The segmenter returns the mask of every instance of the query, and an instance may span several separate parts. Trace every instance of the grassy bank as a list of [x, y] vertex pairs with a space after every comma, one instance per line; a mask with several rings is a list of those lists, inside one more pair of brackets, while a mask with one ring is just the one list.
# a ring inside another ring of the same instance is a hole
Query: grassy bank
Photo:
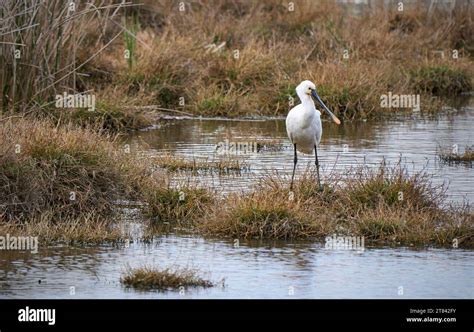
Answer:
[[40, 235], [44, 241], [73, 239], [82, 242], [99, 242], [103, 240], [117, 240], [120, 236], [112, 221], [120, 215], [120, 210], [117, 204], [118, 200], [141, 200], [156, 188], [161, 187], [159, 177], [153, 176], [150, 165], [116, 141], [116, 137], [103, 135], [91, 130], [64, 125], [57, 127], [50, 122], [30, 119], [14, 119], [0, 122], [0, 203], [2, 207], [0, 215], [1, 226], [6, 231], [16, 227], [19, 232], [23, 231]]
[[335, 234], [351, 236], [363, 236], [371, 243], [400, 245], [429, 245], [450, 246], [454, 243], [471, 248], [474, 244], [474, 216], [468, 207], [453, 207], [446, 205], [443, 188], [433, 188], [429, 178], [422, 174], [408, 175], [404, 169], [381, 166], [377, 171], [363, 168], [351, 171], [345, 178], [331, 178], [326, 181], [324, 191], [319, 193], [314, 175], [309, 173], [299, 180], [294, 192], [289, 191], [287, 179], [275, 176], [267, 177], [254, 192], [248, 195], [231, 195], [213, 209], [199, 221], [198, 229], [204, 234], [211, 236], [222, 236], [234, 238], [322, 238]]
[[90, 212], [75, 218], [71, 217], [64, 219], [58, 219], [54, 217], [55, 211], [46, 211], [37, 216], [19, 221], [7, 221], [0, 217], [0, 235], [10, 234], [10, 236], [38, 236], [40, 248], [43, 248], [49, 245], [56, 245], [61, 244], [85, 246], [86, 245], [102, 245], [106, 243], [123, 243], [132, 237], [119, 227], [120, 223], [117, 219], [109, 218]]
[[108, 214], [114, 211], [114, 201], [122, 197], [133, 198], [140, 192], [140, 186], [147, 185], [151, 180], [150, 171], [134, 153], [128, 153], [125, 148], [113, 143], [114, 137], [101, 135], [89, 130], [67, 126], [55, 127], [50, 122], [22, 120], [10, 121], [0, 123], [1, 150], [0, 154], [2, 190], [0, 200], [4, 204], [3, 217], [9, 220], [33, 217], [45, 210], [53, 209], [54, 213], [53, 217], [61, 218], [74, 217], [90, 212], [98, 214]]
[[[238, 117], [245, 115], [285, 115], [290, 106], [292, 98], [296, 98], [294, 87], [303, 79], [314, 80], [322, 97], [339, 116], [345, 119], [372, 118], [390, 112], [406, 111], [407, 109], [385, 109], [380, 106], [381, 95], [391, 92], [395, 94], [421, 94], [421, 111], [431, 112], [439, 110], [444, 96], [472, 90], [472, 75], [468, 35], [452, 27], [459, 25], [472, 30], [468, 10], [448, 17], [449, 12], [435, 11], [428, 15], [428, 8], [418, 7], [407, 8], [401, 15], [393, 8], [389, 11], [378, 9], [361, 16], [346, 15], [343, 8], [330, 2], [295, 2], [295, 9], [292, 13], [282, 1], [252, 2], [239, 2], [229, 5], [222, 1], [205, 4], [191, 3], [189, 12], [180, 12], [170, 3], [149, 1], [141, 8], [132, 9], [142, 25], [137, 35], [140, 41], [135, 47], [136, 65], [132, 68], [123, 64], [115, 67], [115, 75], [123, 77], [123, 83], [132, 94], [148, 95], [146, 102], [159, 104], [171, 108], [182, 109], [197, 115]], [[158, 29], [149, 20], [149, 13], [162, 13], [165, 18]], [[454, 60], [450, 54], [455, 47], [461, 56]], [[433, 31], [440, 31], [439, 35], [433, 36]], [[447, 55], [440, 56], [439, 49]]]
[[[472, 36], [474, 32], [472, 21], [473, 8], [468, 3], [458, 4], [451, 10], [425, 7], [421, 3], [405, 5], [403, 12], [398, 11], [396, 1], [385, 8], [377, 5], [359, 15], [351, 14], [350, 8], [331, 1], [295, 1], [293, 11], [281, 0], [185, 2], [183, 11], [175, 1], [142, 1], [119, 5], [107, 0], [97, 9], [91, 9], [86, 2], [78, 1], [73, 17], [58, 0], [45, 3], [33, 0], [34, 11], [28, 11], [21, 2], [7, 1], [1, 5], [5, 17], [17, 16], [17, 20], [6, 19], [4, 29], [13, 32], [0, 36], [5, 51], [0, 59], [3, 70], [0, 78], [2, 111], [9, 113], [24, 112], [34, 106], [47, 111], [58, 123], [65, 120], [115, 131], [143, 128], [156, 121], [160, 111], [137, 111], [136, 106], [153, 105], [204, 116], [285, 115], [295, 97], [294, 87], [303, 79], [314, 80], [325, 103], [340, 117], [347, 120], [373, 118], [386, 114], [402, 112], [409, 108], [382, 108], [380, 97], [385, 94], [421, 94], [421, 112], [435, 112], [440, 110], [446, 97], [472, 90]], [[65, 93], [95, 94], [97, 102], [96, 111], [90, 112], [75, 108], [57, 110], [54, 106], [55, 95]], [[21, 48], [21, 62], [14, 57], [16, 48]]]

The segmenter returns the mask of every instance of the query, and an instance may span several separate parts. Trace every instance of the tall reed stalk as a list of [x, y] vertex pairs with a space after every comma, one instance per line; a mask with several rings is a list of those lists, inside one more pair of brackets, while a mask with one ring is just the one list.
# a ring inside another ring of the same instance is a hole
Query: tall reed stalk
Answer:
[[[21, 111], [33, 106], [44, 106], [54, 101], [54, 95], [58, 93], [78, 93], [81, 68], [102, 51], [112, 40], [116, 39], [118, 35], [110, 37], [105, 35], [105, 29], [119, 12], [122, 7], [132, 6], [130, 2], [122, 2], [118, 4], [111, 0], [87, 1], [81, 0], [70, 2], [59, 0], [44, 1], [40, 0], [19, 1], [15, 0], [5, 0], [0, 2], [0, 86], [1, 90], [0, 99], [0, 105], [3, 110], [10, 112]], [[90, 56], [78, 62], [78, 53], [84, 53], [82, 48], [89, 48]]]

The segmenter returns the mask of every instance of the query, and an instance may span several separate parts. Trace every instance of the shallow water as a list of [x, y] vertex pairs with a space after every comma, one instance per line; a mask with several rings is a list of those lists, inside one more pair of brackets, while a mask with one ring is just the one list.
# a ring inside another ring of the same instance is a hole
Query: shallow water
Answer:
[[[88, 248], [53, 247], [41, 249], [38, 254], [10, 251], [0, 251], [0, 298], [474, 298], [474, 251], [455, 249], [372, 248], [361, 251], [324, 249], [323, 244], [299, 241], [241, 241], [236, 249], [233, 242], [178, 235], [164, 235], [147, 245], [138, 242], [126, 247], [103, 246]], [[474, 115], [471, 107], [462, 111], [446, 114], [435, 119], [417, 117], [398, 119], [375, 123], [361, 122], [336, 126], [325, 121], [323, 138], [319, 152], [323, 177], [332, 172], [343, 173], [349, 167], [363, 164], [377, 166], [384, 157], [389, 164], [401, 161], [412, 172], [423, 169], [432, 176], [436, 184], [447, 183], [449, 200], [456, 202], [474, 201], [474, 168], [460, 165], [446, 165], [438, 161], [436, 154], [438, 145], [445, 147], [457, 144], [461, 150], [467, 145], [473, 145]], [[219, 157], [215, 145], [227, 139], [231, 142], [265, 143], [271, 141], [279, 146], [276, 152], [265, 150], [237, 156], [250, 165], [250, 170], [228, 176], [204, 173], [194, 177], [199, 183], [225, 191], [249, 190], [263, 174], [274, 170], [287, 175], [291, 175], [293, 150], [287, 141], [284, 120], [250, 121], [196, 120], [167, 120], [157, 128], [137, 133], [127, 139], [131, 147], [151, 155], [169, 152], [189, 158], [205, 157], [211, 160]], [[178, 291], [154, 292], [139, 292], [123, 288], [118, 281], [128, 264], [133, 267], [144, 265], [194, 267], [201, 271], [201, 275], [219, 284], [211, 289], [188, 289], [182, 294]], [[314, 157], [301, 155], [297, 176], [301, 175], [307, 165], [312, 166]], [[180, 174], [174, 179], [188, 178], [190, 174]]]
[[[412, 173], [423, 170], [432, 176], [434, 185], [446, 184], [448, 189], [449, 200], [457, 202], [474, 201], [474, 168], [464, 165], [447, 165], [439, 160], [437, 153], [439, 147], [452, 149], [455, 144], [461, 152], [467, 146], [474, 145], [474, 113], [472, 108], [467, 108], [456, 114], [447, 114], [435, 119], [418, 117], [398, 119], [380, 122], [364, 122], [348, 123], [340, 126], [327, 122], [323, 122], [323, 137], [318, 152], [323, 177], [333, 172], [343, 174], [350, 168], [362, 165], [377, 166], [384, 160], [389, 164], [395, 165], [400, 161]], [[146, 153], [152, 155], [171, 153], [191, 160], [196, 159], [219, 160], [228, 157], [237, 158], [249, 166], [250, 171], [243, 171], [240, 176], [219, 176], [215, 173], [201, 173], [193, 178], [202, 185], [215, 187], [225, 191], [248, 190], [265, 174], [275, 171], [287, 175], [290, 179], [293, 165], [293, 148], [287, 138], [284, 119], [261, 121], [188, 120], [170, 121], [163, 123], [159, 128], [138, 133], [130, 139], [132, 148], [143, 150], [146, 144]], [[302, 174], [308, 167], [314, 167], [314, 156], [299, 154], [297, 176]], [[253, 149], [227, 150], [228, 154], [223, 154], [226, 145], [248, 143]], [[270, 142], [277, 146], [279, 151], [265, 149], [255, 152], [255, 144], [263, 145]], [[190, 173], [175, 176], [176, 179], [189, 179]]]
[[[148, 245], [132, 244], [127, 248], [104, 247], [75, 249], [71, 248], [56, 248], [43, 251], [33, 256], [23, 253], [14, 253], [9, 262], [1, 261], [3, 272], [0, 276], [1, 298], [7, 298], [316, 298], [474, 298], [474, 252], [461, 250], [412, 250], [405, 248], [367, 248], [363, 252], [326, 249], [319, 244], [303, 242], [241, 242], [237, 248], [230, 242], [206, 240], [194, 237], [168, 236]], [[202, 275], [219, 285], [206, 289], [187, 289], [182, 294], [178, 291], [154, 292], [139, 292], [121, 287], [119, 280], [127, 265], [132, 267], [145, 265], [197, 267]], [[74, 295], [70, 294], [74, 286]]]

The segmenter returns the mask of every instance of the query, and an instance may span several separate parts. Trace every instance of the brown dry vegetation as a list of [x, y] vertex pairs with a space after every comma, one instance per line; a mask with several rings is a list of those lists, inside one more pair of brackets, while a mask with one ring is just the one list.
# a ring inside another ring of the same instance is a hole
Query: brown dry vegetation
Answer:
[[113, 137], [105, 137], [90, 130], [74, 128], [70, 126], [54, 126], [50, 123], [25, 119], [0, 122], [0, 184], [1, 190], [0, 201], [4, 205], [1, 216], [7, 220], [13, 220], [34, 217], [51, 208], [55, 211], [54, 217], [61, 219], [86, 214], [93, 211], [97, 214], [107, 214], [114, 211], [114, 201], [122, 197], [134, 199], [142, 186], [147, 185], [153, 180], [148, 166], [140, 162], [137, 156], [111, 142]]
[[202, 218], [197, 227], [204, 234], [211, 236], [226, 236], [234, 238], [321, 238], [335, 234], [364, 236], [370, 243], [389, 244], [451, 246], [456, 239], [461, 246], [470, 247], [474, 246], [474, 216], [468, 206], [460, 207], [446, 206], [443, 188], [433, 188], [429, 178], [421, 173], [410, 175], [399, 167], [382, 166], [377, 170], [360, 168], [349, 171], [345, 178], [328, 178], [323, 192], [319, 192], [314, 174], [308, 173], [299, 180], [293, 193], [289, 191], [287, 179], [276, 176], [268, 176], [253, 193], [247, 195], [235, 194], [227, 198]]
[[[115, 220], [119, 215], [118, 200], [136, 200], [142, 203], [141, 210], [157, 223], [176, 223], [210, 236], [273, 238], [321, 237], [335, 232], [362, 235], [375, 242], [451, 245], [456, 238], [461, 246], [473, 247], [473, 216], [468, 207], [460, 208], [447, 207], [436, 189], [422, 175], [408, 176], [404, 171], [383, 167], [375, 173], [365, 170], [356, 171], [345, 179], [329, 179], [323, 193], [317, 192], [312, 174], [300, 179], [291, 200], [286, 179], [270, 176], [252, 193], [219, 198], [208, 190], [187, 186], [180, 189], [170, 187], [164, 174], [153, 174], [153, 165], [134, 153], [128, 154], [110, 132], [147, 127], [160, 116], [154, 109], [143, 111], [134, 106], [153, 105], [204, 115], [234, 117], [246, 115], [285, 115], [289, 108], [289, 97], [295, 97], [294, 86], [303, 79], [313, 79], [322, 98], [340, 117], [348, 120], [375, 117], [381, 114], [380, 95], [387, 93], [406, 94], [421, 93], [421, 111], [438, 111], [446, 96], [472, 90], [473, 8], [469, 3], [447, 10], [429, 10], [421, 5], [407, 6], [402, 13], [393, 6], [385, 10], [375, 7], [360, 16], [350, 14], [334, 1], [295, 1], [295, 11], [289, 12], [285, 1], [187, 1], [185, 12], [179, 12], [178, 2], [161, 0], [119, 5], [110, 0], [95, 1], [96, 8], [83, 1], [77, 1], [74, 13], [69, 12], [62, 1], [1, 1], [0, 106], [0, 227], [2, 231], [34, 232], [48, 240], [94, 242], [119, 240]], [[96, 111], [53, 108], [55, 95], [65, 93], [93, 93], [97, 100]], [[190, 165], [174, 161], [162, 166], [176, 168]], [[445, 51], [445, 58], [433, 54], [435, 50]], [[453, 48], [459, 52], [458, 60], [451, 57]], [[124, 50], [130, 51], [131, 59], [124, 59]], [[20, 50], [20, 58], [15, 58], [16, 50]], [[346, 49], [350, 58], [342, 57]]]
[[[49, 111], [55, 119], [77, 122], [82, 125], [93, 123], [108, 129], [117, 130], [145, 127], [156, 119], [157, 112], [137, 112], [132, 106], [153, 105], [187, 111], [199, 115], [238, 117], [244, 115], [285, 115], [289, 108], [289, 97], [295, 97], [294, 86], [305, 78], [315, 82], [323, 99], [343, 119], [356, 119], [376, 117], [381, 114], [380, 96], [390, 91], [395, 94], [421, 93], [421, 111], [439, 111], [443, 96], [472, 90], [473, 9], [469, 2], [458, 4], [451, 10], [425, 7], [421, 2], [405, 6], [404, 12], [398, 12], [396, 2], [384, 9], [377, 4], [360, 15], [351, 14], [349, 9], [333, 1], [295, 1], [294, 11], [288, 11], [288, 2], [277, 0], [255, 1], [185, 1], [185, 11], [179, 11], [179, 3], [174, 1], [133, 1], [128, 5], [119, 5], [103, 0], [96, 10], [79, 1], [72, 19], [58, 1], [33, 2], [34, 11], [26, 11], [19, 2], [9, 1], [2, 4], [5, 15], [19, 14], [18, 20], [6, 19], [5, 30], [13, 31], [25, 26], [32, 27], [0, 36], [5, 51], [0, 59], [3, 70], [0, 79], [3, 109], [25, 111], [27, 107], [48, 105], [56, 93], [92, 91], [97, 97], [99, 106], [96, 113], [69, 110], [65, 112]], [[14, 60], [14, 41], [23, 43], [21, 63]], [[460, 54], [457, 60], [451, 56], [454, 48]], [[130, 60], [123, 57], [126, 50], [130, 51]], [[444, 51], [444, 57], [434, 51]], [[347, 50], [349, 59], [342, 57]], [[238, 58], [233, 57], [238, 49]]]
[[38, 237], [42, 247], [48, 245], [66, 244], [81, 245], [100, 245], [106, 243], [123, 243], [126, 239], [130, 239], [130, 235], [121, 230], [117, 221], [111, 218], [107, 218], [94, 212], [83, 213], [80, 217], [62, 219], [60, 220], [54, 217], [56, 211], [53, 210], [49, 211], [43, 211], [40, 215], [24, 220], [13, 222], [0, 219], [0, 234], [9, 234], [15, 236], [25, 236], [25, 234]]
[[253, 192], [220, 197], [209, 190], [185, 184], [173, 188], [163, 172], [153, 171], [153, 161], [125, 150], [113, 137], [100, 134], [88, 129], [55, 126], [48, 122], [28, 119], [0, 121], [0, 204], [2, 208], [0, 216], [0, 230], [5, 233], [38, 235], [44, 243], [57, 242], [97, 243], [123, 241], [128, 235], [120, 232], [121, 215], [120, 200], [133, 200], [143, 215], [148, 216], [152, 227], [167, 224], [208, 236], [239, 238], [321, 238], [335, 233], [365, 236], [367, 240], [376, 243], [430, 245], [450, 246], [456, 239], [461, 247], [473, 247], [474, 218], [469, 206], [457, 207], [448, 206], [445, 200], [443, 188], [433, 188], [429, 177], [421, 173], [410, 175], [403, 168], [382, 166], [376, 170], [363, 168], [351, 170], [342, 178], [331, 176], [327, 179], [323, 192], [318, 191], [314, 174], [308, 173], [298, 181], [293, 194], [289, 191], [287, 178], [274, 175], [264, 178]]
[[61, 242], [71, 240], [82, 242], [116, 241], [120, 239], [120, 232], [116, 227], [121, 215], [117, 200], [145, 200], [155, 189], [162, 186], [163, 178], [153, 174], [151, 165], [134, 153], [129, 153], [116, 141], [116, 137], [103, 135], [88, 129], [75, 128], [71, 126], [56, 126], [46, 121], [29, 119], [14, 119], [0, 122], [0, 228], [6, 232], [26, 232], [40, 236], [42, 240], [48, 242], [56, 240]]
[[[391, 91], [398, 94], [422, 93], [422, 111], [432, 111], [440, 108], [440, 101], [432, 96], [458, 93], [471, 90], [472, 63], [470, 59], [472, 39], [467, 31], [473, 31], [471, 7], [464, 11], [459, 7], [453, 14], [443, 11], [433, 11], [430, 16], [426, 7], [407, 8], [402, 14], [392, 9], [387, 11], [377, 8], [359, 17], [346, 14], [343, 7], [324, 1], [296, 1], [294, 12], [289, 12], [286, 3], [281, 1], [248, 2], [244, 1], [212, 1], [206, 4], [190, 2], [185, 12], [179, 12], [175, 3], [149, 1], [143, 6], [131, 9], [141, 23], [142, 32], [137, 34], [140, 40], [136, 46], [136, 66], [132, 69], [117, 66], [116, 73], [125, 77], [134, 93], [148, 95], [147, 102], [181, 109], [178, 98], [183, 97], [186, 102], [184, 109], [199, 115], [223, 116], [262, 115], [284, 115], [289, 109], [289, 96], [296, 97], [294, 89], [299, 80], [310, 79], [315, 82], [323, 99], [344, 119], [356, 119], [373, 117], [380, 113], [380, 95]], [[431, 51], [442, 50], [448, 55], [455, 47], [462, 55], [457, 61], [448, 56], [441, 58]], [[159, 13], [162, 20], [158, 26], [148, 21], [151, 13]], [[222, 45], [216, 52], [208, 45]], [[349, 51], [349, 59], [342, 58], [344, 50]], [[238, 59], [233, 58], [236, 49], [239, 53]]]

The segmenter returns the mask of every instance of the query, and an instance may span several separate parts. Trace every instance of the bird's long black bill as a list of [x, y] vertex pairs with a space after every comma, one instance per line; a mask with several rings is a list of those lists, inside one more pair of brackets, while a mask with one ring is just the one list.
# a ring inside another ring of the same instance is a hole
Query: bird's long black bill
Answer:
[[335, 123], [339, 125], [341, 122], [328, 108], [323, 102], [317, 93], [316, 90], [312, 90], [312, 95], [320, 104], [332, 119]]

